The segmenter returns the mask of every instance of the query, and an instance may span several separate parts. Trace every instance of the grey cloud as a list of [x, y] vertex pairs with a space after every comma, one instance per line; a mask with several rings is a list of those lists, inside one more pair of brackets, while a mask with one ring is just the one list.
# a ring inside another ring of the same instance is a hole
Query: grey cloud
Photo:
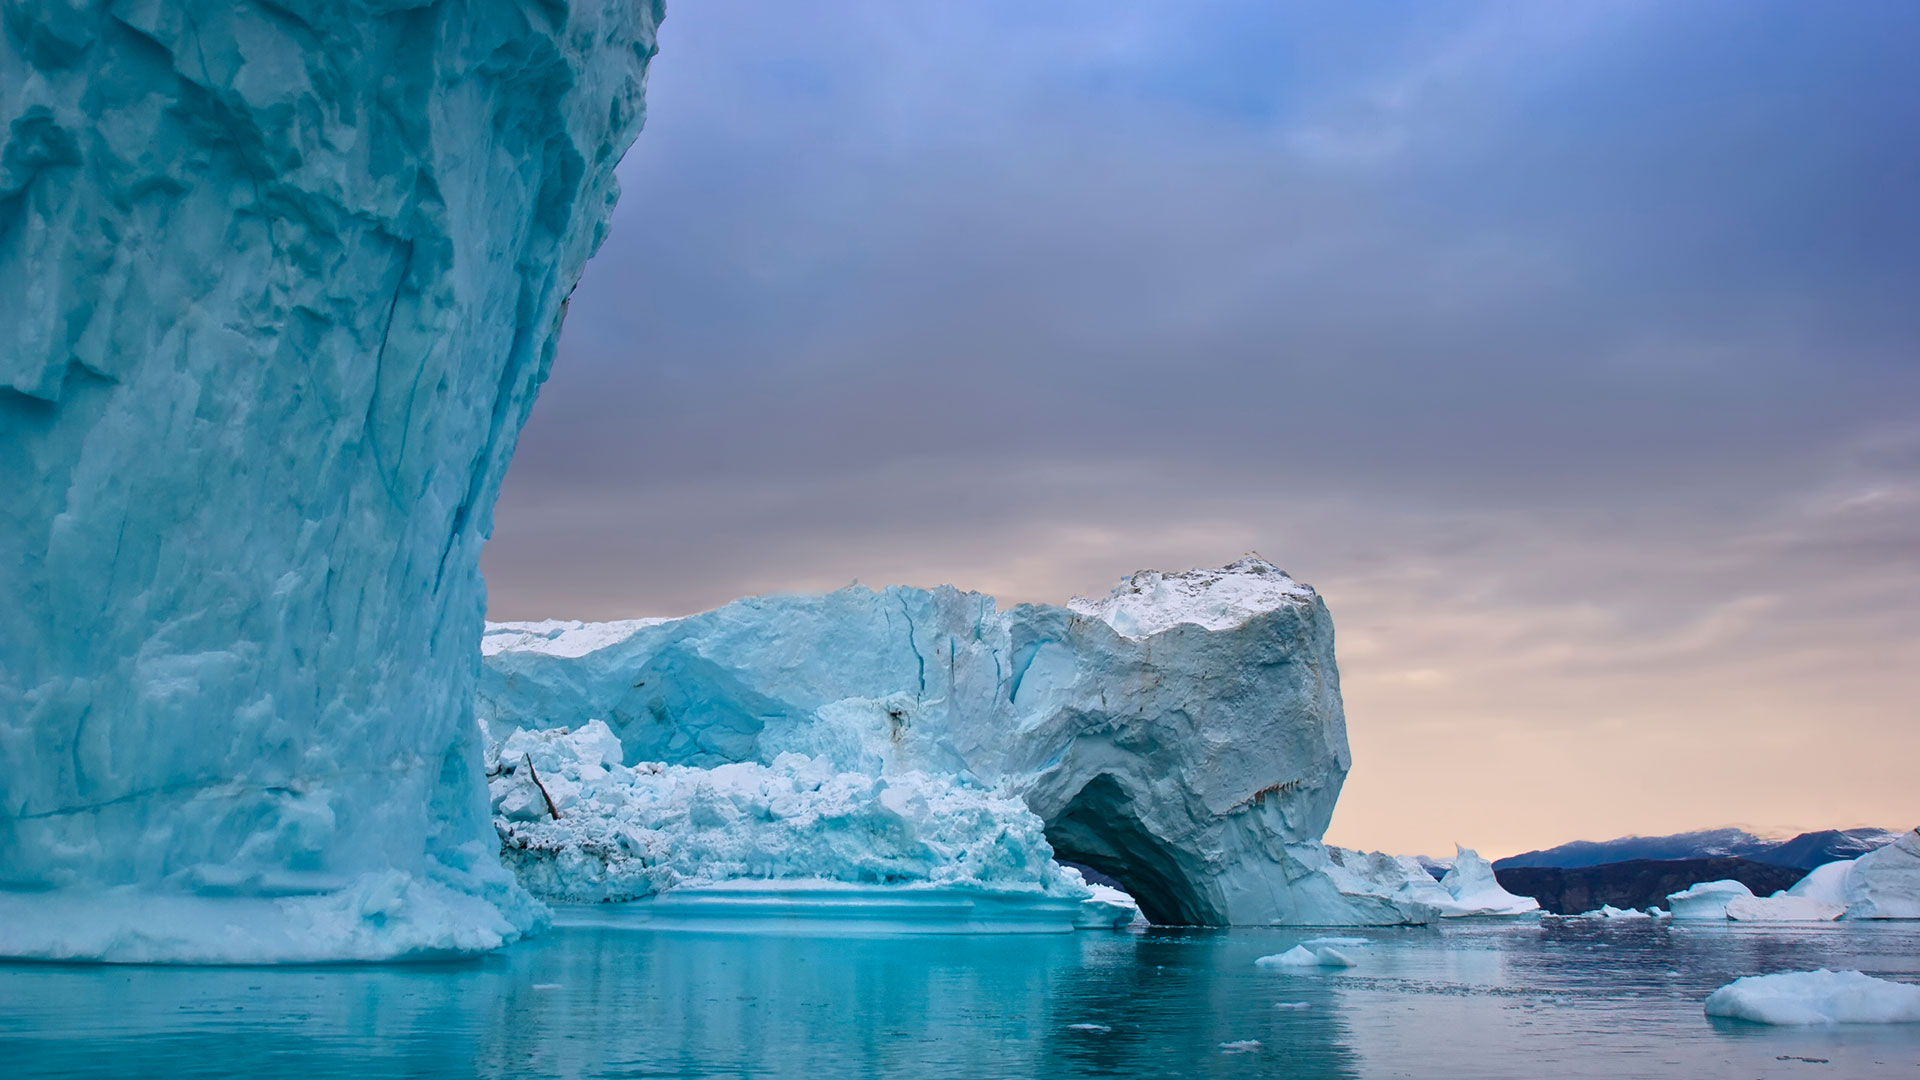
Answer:
[[[863, 4], [799, 11], [713, 1], [673, 12], [614, 234], [576, 294], [558, 362], [510, 472], [485, 560], [495, 618], [689, 611], [750, 591], [947, 580], [1013, 599], [1058, 600], [1143, 566], [1216, 563], [1255, 547], [1326, 590], [1340, 624], [1361, 765], [1338, 827], [1353, 842], [1444, 847], [1446, 822], [1404, 820], [1407, 790], [1436, 762], [1484, 786], [1580, 792], [1582, 807], [1517, 823], [1492, 800], [1458, 812], [1459, 839], [1524, 847], [1586, 833], [1730, 821], [1820, 825], [1819, 796], [1841, 814], [1891, 814], [1900, 798], [1858, 784], [1765, 801], [1750, 778], [1781, 776], [1813, 738], [1910, 740], [1920, 613], [1920, 214], [1920, 85], [1905, 76], [1920, 19], [1907, 4], [1821, 9], [1761, 4], [1346, 7], [1338, 18], [1254, 4], [1003, 6]], [[1680, 759], [1625, 781], [1583, 761], [1629, 767], [1633, 717], [1671, 737]]]

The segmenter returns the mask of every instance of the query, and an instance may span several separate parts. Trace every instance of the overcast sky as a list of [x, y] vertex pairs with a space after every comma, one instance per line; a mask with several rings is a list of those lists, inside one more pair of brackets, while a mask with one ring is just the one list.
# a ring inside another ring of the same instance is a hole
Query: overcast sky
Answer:
[[1329, 840], [1400, 852], [1444, 852], [1456, 840], [1497, 855], [1573, 839], [1735, 824], [1766, 830], [1920, 823], [1920, 24], [1915, 3], [1306, 4], [679, 0], [670, 7], [614, 230], [574, 297], [557, 364], [520, 443], [484, 557], [492, 618], [609, 617], [695, 612], [750, 592], [949, 582], [1015, 602], [1101, 593], [1133, 569], [1218, 565], [1254, 549], [1323, 591], [1335, 617], [1355, 765]]

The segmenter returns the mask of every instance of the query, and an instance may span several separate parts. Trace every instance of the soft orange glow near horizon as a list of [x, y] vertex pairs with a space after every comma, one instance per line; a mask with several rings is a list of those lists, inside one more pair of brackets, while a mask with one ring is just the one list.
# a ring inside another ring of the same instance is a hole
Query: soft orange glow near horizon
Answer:
[[[1128, 502], [1077, 512], [1073, 522], [982, 531], [884, 522], [821, 544], [801, 534], [746, 532], [655, 555], [663, 540], [604, 504], [591, 508], [597, 528], [555, 530], [572, 512], [554, 502], [505, 518], [487, 558], [533, 544], [544, 556], [490, 576], [493, 618], [602, 618], [689, 613], [757, 592], [830, 590], [847, 584], [957, 584], [1013, 602], [1063, 602], [1073, 593], [1099, 595], [1132, 570], [1218, 565], [1256, 549], [1321, 591], [1333, 614], [1354, 765], [1327, 839], [1341, 845], [1406, 854], [1449, 854], [1457, 841], [1492, 858], [1566, 842], [1737, 825], [1767, 834], [1866, 824], [1904, 830], [1920, 823], [1920, 792], [1911, 768], [1920, 757], [1920, 578], [1911, 567], [1857, 559], [1862, 526], [1900, 533], [1920, 500], [1884, 502], [1864, 510], [1848, 498], [1788, 498], [1733, 526], [1522, 515], [1468, 518], [1447, 512], [1385, 514], [1335, 503], [1289, 505], [1266, 520], [1170, 495], [1168, 513], [1140, 516]], [[1075, 472], [1074, 485], [1112, 488]]]

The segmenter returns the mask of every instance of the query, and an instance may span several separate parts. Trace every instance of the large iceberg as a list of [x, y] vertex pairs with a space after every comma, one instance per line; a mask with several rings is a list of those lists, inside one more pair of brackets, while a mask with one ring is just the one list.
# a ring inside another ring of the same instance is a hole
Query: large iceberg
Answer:
[[566, 296], [604, 233], [616, 191], [612, 167], [637, 133], [660, 4], [630, 0], [342, 0], [326, 4], [71, 1], [7, 6], [0, 42], [0, 736], [0, 956], [245, 962], [369, 958], [487, 948], [520, 935], [542, 912], [501, 866], [485, 800], [471, 699], [484, 606], [476, 559], [518, 430], [549, 367]]
[[1827, 863], [1816, 868], [1794, 885], [1764, 898], [1756, 896], [1744, 885], [1735, 881], [1706, 882], [1669, 896], [1676, 919], [1763, 922], [1792, 922], [1877, 919], [1920, 919], [1920, 830], [1915, 830], [1858, 858]]
[[1414, 860], [1328, 848], [1320, 842], [1350, 763], [1329, 616], [1320, 596], [1262, 559], [1253, 556], [1217, 570], [1135, 574], [1104, 599], [999, 610], [992, 598], [951, 588], [847, 588], [827, 595], [754, 597], [681, 619], [490, 624], [477, 709], [494, 738], [604, 720], [621, 744], [621, 764], [700, 769], [746, 764], [778, 770], [788, 754], [848, 776], [949, 778], [957, 791], [1004, 791], [1036, 815], [1055, 854], [1120, 880], [1152, 921], [1161, 923], [1345, 925], [1418, 923], [1446, 914], [1509, 913], [1535, 906], [1498, 889], [1485, 862], [1472, 854], [1450, 887], [1436, 882]]
[[1475, 851], [1456, 845], [1457, 853], [1452, 866], [1438, 884], [1448, 895], [1448, 901], [1440, 904], [1442, 915], [1452, 917], [1525, 915], [1540, 912], [1541, 906], [1535, 898], [1514, 895], [1499, 884], [1492, 865]]
[[1837, 885], [1846, 905], [1846, 919], [1920, 919], [1920, 828], [1906, 833], [1894, 842], [1853, 860], [1849, 871], [1842, 878], [1837, 875], [1827, 880]]

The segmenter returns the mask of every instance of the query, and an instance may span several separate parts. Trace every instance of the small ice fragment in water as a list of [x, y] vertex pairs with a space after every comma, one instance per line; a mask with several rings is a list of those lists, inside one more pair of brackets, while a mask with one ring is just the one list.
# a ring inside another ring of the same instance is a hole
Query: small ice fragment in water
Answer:
[[1880, 979], [1855, 971], [1819, 970], [1744, 977], [1718, 990], [1705, 1000], [1706, 1015], [1773, 1025], [1824, 1025], [1848, 1023], [1920, 1023], [1920, 986]]
[[1355, 961], [1335, 948], [1310, 942], [1299, 945], [1284, 953], [1260, 957], [1255, 960], [1256, 965], [1267, 967], [1337, 967], [1342, 968], [1355, 966]]
[[540, 983], [531, 985], [532, 991], [548, 991], [557, 990], [562, 988], [562, 984], [556, 983]]
[[1311, 1003], [1307, 1002], [1278, 1002], [1273, 1005], [1273, 1008], [1281, 1010], [1303, 1010], [1311, 1007]]
[[1257, 1040], [1248, 1039], [1236, 1041], [1219, 1043], [1221, 1052], [1225, 1054], [1234, 1054], [1249, 1053], [1259, 1049], [1263, 1045]]
[[1096, 1023], [1075, 1023], [1068, 1025], [1069, 1030], [1074, 1030], [1098, 1033], [1106, 1033], [1111, 1031], [1111, 1028], [1107, 1025]]
[[1607, 919], [1646, 920], [1654, 917], [1643, 911], [1631, 908], [1623, 909], [1603, 904], [1602, 908], [1569, 917], [1583, 919]]

